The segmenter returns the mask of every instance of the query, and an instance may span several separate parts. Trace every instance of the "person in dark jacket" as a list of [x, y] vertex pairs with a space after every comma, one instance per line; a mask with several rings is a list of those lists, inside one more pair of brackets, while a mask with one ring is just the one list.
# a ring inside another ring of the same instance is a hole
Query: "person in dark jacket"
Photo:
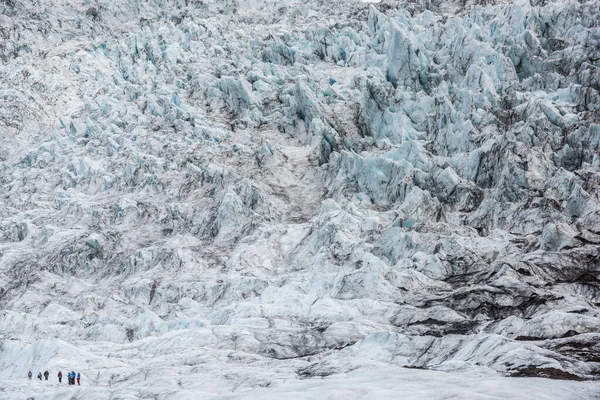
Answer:
[[44, 373], [45, 380], [48, 380], [49, 376], [49, 372], [47, 369]]
[[63, 382], [62, 381], [62, 371], [59, 371], [58, 376], [59, 383]]
[[42, 374], [43, 373], [39, 372], [37, 377], [41, 382], [42, 378]]
[[32, 372], [30, 371], [29, 370], [28, 375], [29, 380], [33, 379], [32, 378]]

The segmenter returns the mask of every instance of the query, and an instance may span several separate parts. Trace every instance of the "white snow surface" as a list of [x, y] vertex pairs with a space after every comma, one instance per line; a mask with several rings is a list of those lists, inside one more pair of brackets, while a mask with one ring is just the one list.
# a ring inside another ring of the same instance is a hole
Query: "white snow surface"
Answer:
[[[598, 399], [600, 365], [600, 1], [505, 1], [245, 0], [5, 0], [0, 3], [0, 399], [393, 399]], [[57, 370], [82, 372], [82, 387], [57, 385]], [[27, 371], [51, 371], [51, 382], [27, 381]]]
[[[552, 381], [540, 378], [509, 378], [480, 373], [467, 373], [463, 372], [451, 373], [418, 370], [370, 364], [362, 359], [363, 366], [350, 372], [320, 379], [298, 380], [275, 380], [266, 388], [254, 388], [221, 395], [205, 391], [206, 383], [195, 388], [185, 389], [164, 393], [160, 398], [193, 400], [197, 399], [246, 400], [262, 399], [267, 400], [298, 400], [331, 399], [356, 400], [360, 399], [385, 400], [397, 398], [416, 400], [466, 399], [473, 400], [574, 400], [592, 397], [597, 386], [590, 382], [580, 383], [560, 381]], [[80, 386], [72, 388], [53, 382], [9, 382], [13, 395], [29, 395], [38, 400], [84, 399], [88, 400], [152, 398], [155, 392], [146, 385], [125, 385], [121, 388], [109, 390], [105, 388]]]

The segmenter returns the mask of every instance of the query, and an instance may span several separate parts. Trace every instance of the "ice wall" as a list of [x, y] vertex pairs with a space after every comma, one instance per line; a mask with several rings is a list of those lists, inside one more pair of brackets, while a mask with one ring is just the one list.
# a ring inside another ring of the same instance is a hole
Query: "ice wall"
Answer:
[[67, 368], [75, 363], [100, 392], [134, 387], [164, 399], [169, 391], [198, 390], [214, 395], [266, 386], [282, 380], [328, 376], [377, 363], [392, 370], [398, 366], [580, 380], [599, 376], [600, 274], [600, 14], [598, 1], [498, 3], [313, 1], [298, 2], [157, 0], [152, 2], [27, 0], [0, 4], [0, 324], [0, 379], [11, 381], [33, 368]]

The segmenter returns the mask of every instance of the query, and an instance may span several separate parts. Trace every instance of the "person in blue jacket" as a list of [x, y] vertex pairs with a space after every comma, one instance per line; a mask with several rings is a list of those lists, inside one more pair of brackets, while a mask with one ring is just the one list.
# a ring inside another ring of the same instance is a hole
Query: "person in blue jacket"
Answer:
[[81, 377], [79, 371], [77, 374], [77, 379], [76, 377], [77, 381], [77, 385], [80, 385], [80, 379]]

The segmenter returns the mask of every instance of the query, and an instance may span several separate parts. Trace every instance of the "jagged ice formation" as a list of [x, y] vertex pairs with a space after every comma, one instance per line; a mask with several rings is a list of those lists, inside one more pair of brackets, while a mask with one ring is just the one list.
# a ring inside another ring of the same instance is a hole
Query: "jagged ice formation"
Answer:
[[[600, 369], [600, 9], [599, 1], [417, 2], [195, 0], [5, 0], [0, 3], [0, 377], [0, 396], [62, 399], [72, 393], [83, 398], [290, 398], [389, 398], [400, 390], [416, 399], [455, 395], [459, 398], [593, 398]], [[49, 369], [81, 369], [85, 386], [77, 390], [25, 382], [26, 372]], [[547, 377], [587, 382], [524, 381], [504, 376]]]

